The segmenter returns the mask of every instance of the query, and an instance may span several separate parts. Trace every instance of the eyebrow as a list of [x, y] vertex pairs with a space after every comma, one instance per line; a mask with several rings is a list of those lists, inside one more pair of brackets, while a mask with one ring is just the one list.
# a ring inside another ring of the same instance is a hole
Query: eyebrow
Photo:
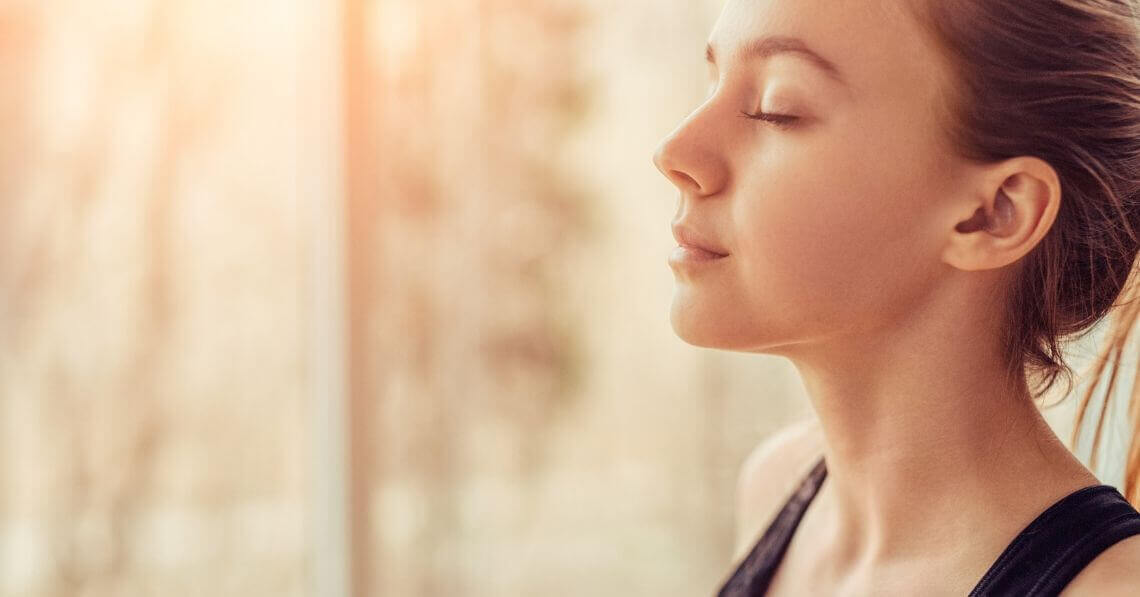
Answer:
[[[822, 56], [813, 50], [800, 38], [785, 36], [770, 36], [750, 40], [741, 47], [736, 54], [743, 58], [766, 58], [777, 54], [790, 53], [804, 58], [819, 68], [832, 79], [844, 85], [849, 86], [849, 84], [836, 64]], [[711, 64], [716, 64], [716, 54], [710, 42], [706, 47], [706, 60]]]

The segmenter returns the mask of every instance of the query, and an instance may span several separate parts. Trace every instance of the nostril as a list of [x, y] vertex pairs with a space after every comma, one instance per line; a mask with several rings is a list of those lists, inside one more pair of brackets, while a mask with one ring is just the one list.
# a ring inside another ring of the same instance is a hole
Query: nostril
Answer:
[[676, 170], [671, 170], [670, 175], [674, 180], [677, 185], [683, 188], [689, 188], [699, 193], [701, 190], [700, 184], [696, 180], [686, 173]]

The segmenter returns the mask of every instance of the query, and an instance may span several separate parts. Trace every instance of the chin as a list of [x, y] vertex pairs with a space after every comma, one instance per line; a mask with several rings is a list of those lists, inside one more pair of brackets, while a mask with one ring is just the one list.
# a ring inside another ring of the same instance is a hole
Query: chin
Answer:
[[[670, 312], [670, 323], [675, 334], [683, 341], [694, 346], [706, 348], [733, 350], [739, 339], [739, 326], [723, 319], [724, 312], [721, 308], [705, 309], [695, 308], [691, 305], [675, 300]], [[736, 327], [736, 333], [731, 332]]]
[[759, 329], [755, 324], [749, 325], [744, 321], [730, 317], [733, 313], [720, 306], [713, 306], [709, 308], [702, 308], [675, 298], [670, 313], [670, 321], [672, 329], [677, 337], [688, 344], [698, 347], [730, 351], [779, 355], [781, 347], [789, 344], [790, 338], [772, 329]]

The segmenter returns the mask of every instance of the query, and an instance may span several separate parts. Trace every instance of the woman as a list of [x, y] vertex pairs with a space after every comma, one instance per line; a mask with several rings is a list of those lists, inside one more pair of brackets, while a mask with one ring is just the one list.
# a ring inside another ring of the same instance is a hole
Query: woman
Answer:
[[1126, 479], [1131, 501], [1093, 475], [1052, 432], [1034, 403], [1060, 377], [1072, 381], [1059, 346], [1116, 310], [1127, 330], [1136, 312], [1125, 288], [1140, 248], [1140, 63], [1135, 2], [1124, 0], [729, 0], [709, 37], [710, 95], [658, 147], [653, 162], [681, 191], [673, 232], [679, 245], [669, 259], [677, 284], [670, 319], [676, 334], [695, 346], [781, 355], [796, 365], [816, 416], [761, 445], [742, 469], [738, 518], [744, 551], [720, 595], [1057, 595], [1140, 595], [1140, 455], [1133, 449]]

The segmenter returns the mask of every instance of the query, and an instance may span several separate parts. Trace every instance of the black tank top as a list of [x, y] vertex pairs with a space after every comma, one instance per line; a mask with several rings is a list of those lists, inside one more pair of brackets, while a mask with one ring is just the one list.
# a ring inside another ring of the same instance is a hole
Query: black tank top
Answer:
[[[1009, 596], [1056, 596], [1095, 557], [1114, 544], [1130, 536], [1140, 534], [1140, 513], [1112, 486], [1102, 484], [1079, 489], [1060, 499], [1036, 517], [1002, 552], [970, 593], [968, 597]], [[759, 597], [764, 595], [797, 526], [826, 476], [825, 462], [822, 457], [788, 500], [764, 533], [720, 589], [717, 597]]]

